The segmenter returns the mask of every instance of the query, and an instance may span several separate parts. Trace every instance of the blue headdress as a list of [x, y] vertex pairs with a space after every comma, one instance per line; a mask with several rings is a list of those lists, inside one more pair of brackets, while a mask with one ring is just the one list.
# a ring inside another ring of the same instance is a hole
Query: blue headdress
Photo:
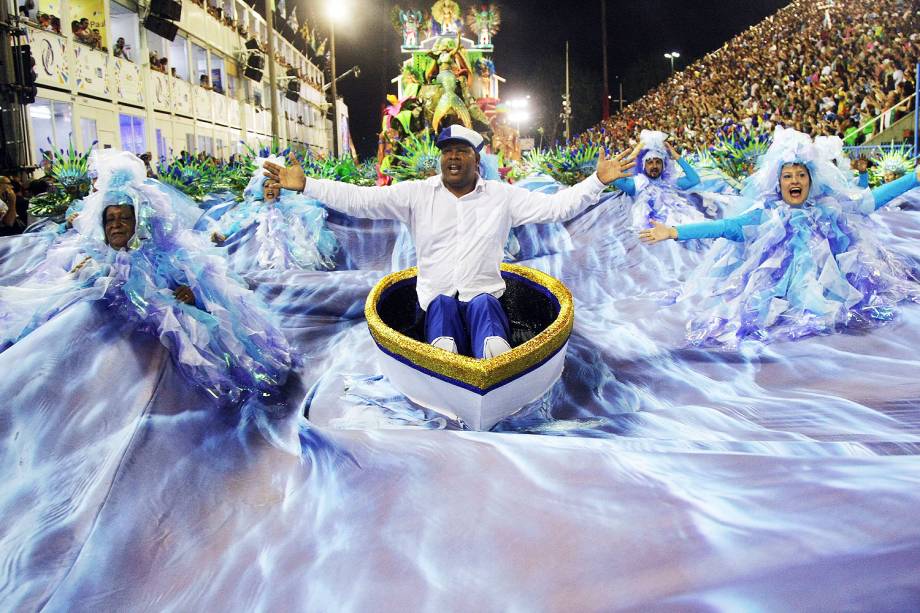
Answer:
[[671, 158], [665, 144], [668, 135], [661, 131], [641, 130], [639, 139], [642, 146], [636, 160], [636, 168], [638, 173], [645, 174], [644, 167], [646, 159], [661, 159], [663, 163], [663, 169], [659, 179], [665, 182], [672, 183], [676, 178], [677, 171], [676, 164]]
[[776, 126], [773, 137], [773, 142], [758, 164], [756, 172], [748, 178], [742, 191], [743, 195], [754, 200], [781, 200], [779, 178], [783, 167], [790, 164], [797, 164], [806, 167], [810, 175], [811, 185], [807, 199], [812, 200], [825, 196], [833, 196], [839, 199], [852, 200], [859, 197], [850, 184], [847, 177], [837, 166], [834, 161], [834, 150], [826, 143], [818, 147], [808, 135], [790, 128]]
[[430, 134], [426, 132], [420, 137], [412, 134], [400, 141], [400, 153], [394, 154], [392, 164], [384, 170], [385, 174], [393, 177], [396, 182], [413, 179], [422, 179], [440, 173], [440, 152]]
[[84, 198], [81, 213], [73, 222], [73, 227], [80, 235], [100, 241], [105, 240], [103, 219], [106, 207], [122, 205], [131, 206], [134, 210], [136, 223], [135, 232], [129, 243], [129, 248], [136, 249], [141, 241], [156, 236], [166, 237], [172, 235], [181, 224], [167, 194], [159, 188], [159, 183], [146, 180], [146, 166], [134, 153], [106, 150], [94, 154], [91, 159], [92, 167], [97, 176], [94, 193]]
[[63, 214], [74, 201], [82, 198], [90, 193], [92, 176], [89, 170], [89, 163], [90, 153], [79, 153], [71, 142], [67, 150], [61, 149], [41, 152], [45, 162], [50, 163], [49, 176], [51, 180], [50, 190], [45, 193], [35, 196], [29, 201], [29, 213], [37, 217], [46, 217]]
[[844, 143], [838, 136], [817, 136], [814, 140], [814, 145], [820, 152], [822, 157], [829, 160], [836, 165], [839, 170], [852, 182], [853, 178], [853, 172], [849, 157], [845, 154], [843, 149]]

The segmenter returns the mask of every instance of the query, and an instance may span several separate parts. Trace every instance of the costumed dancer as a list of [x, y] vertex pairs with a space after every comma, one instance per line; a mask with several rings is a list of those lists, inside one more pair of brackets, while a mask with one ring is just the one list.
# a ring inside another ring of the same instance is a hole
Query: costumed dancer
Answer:
[[915, 266], [884, 247], [876, 225], [868, 221], [868, 215], [894, 198], [919, 184], [916, 172], [872, 191], [855, 191], [849, 180], [805, 133], [777, 127], [773, 143], [743, 191], [755, 204], [744, 214], [722, 220], [674, 226], [653, 222], [653, 228], [639, 232], [643, 242], [713, 238], [729, 239], [713, 247], [694, 279], [683, 287], [681, 300], [692, 297], [701, 301], [699, 312], [687, 325], [690, 344], [706, 346], [734, 346], [746, 338], [762, 341], [794, 339], [843, 327], [869, 325], [894, 319], [896, 304], [904, 300], [920, 301], [920, 286]]
[[288, 343], [256, 296], [227, 270], [226, 259], [199, 234], [182, 228], [167, 193], [148, 182], [143, 162], [132, 154], [122, 153], [99, 162], [96, 192], [85, 198], [80, 215], [73, 221], [75, 236], [52, 246], [44, 263], [20, 286], [0, 287], [0, 350], [5, 349], [72, 305], [92, 300], [135, 323], [139, 329], [156, 335], [170, 351], [179, 370], [225, 404], [255, 395], [264, 400], [276, 393], [287, 377], [292, 359]]
[[[619, 179], [613, 185], [633, 198], [631, 214], [632, 224], [636, 229], [649, 228], [653, 221], [671, 224], [687, 223], [704, 219], [703, 214], [688, 202], [687, 198], [679, 192], [699, 184], [699, 176], [690, 164], [666, 141], [667, 135], [662, 132], [643, 130], [640, 135], [636, 161], [637, 172], [635, 176]], [[684, 171], [684, 176], [677, 178], [677, 165]]]
[[624, 161], [627, 152], [612, 158], [601, 154], [595, 173], [574, 187], [550, 195], [526, 191], [497, 181], [484, 181], [477, 172], [484, 140], [479, 133], [459, 125], [451, 125], [440, 132], [436, 143], [441, 152], [441, 173], [422, 181], [405, 181], [386, 187], [361, 187], [326, 180], [306, 179], [300, 166], [285, 167], [269, 162], [265, 164], [266, 173], [285, 188], [299, 190], [337, 210], [356, 217], [399, 220], [409, 227], [417, 253], [418, 267], [417, 288], [419, 308], [425, 313], [426, 341], [438, 348], [479, 358], [490, 358], [510, 350], [508, 319], [498, 299], [506, 289], [499, 268], [509, 231], [514, 226], [530, 223], [561, 221], [573, 217], [596, 201], [608, 182], [627, 176], [625, 170], [635, 165]]
[[243, 193], [244, 200], [225, 213], [219, 220], [211, 236], [214, 243], [228, 247], [235, 270], [240, 273], [262, 270], [326, 270], [334, 268], [338, 243], [334, 233], [325, 226], [326, 212], [320, 203], [288, 190], [284, 190], [276, 183], [267, 180], [261, 167], [267, 161], [280, 165], [286, 163], [281, 156], [255, 159], [255, 170]]

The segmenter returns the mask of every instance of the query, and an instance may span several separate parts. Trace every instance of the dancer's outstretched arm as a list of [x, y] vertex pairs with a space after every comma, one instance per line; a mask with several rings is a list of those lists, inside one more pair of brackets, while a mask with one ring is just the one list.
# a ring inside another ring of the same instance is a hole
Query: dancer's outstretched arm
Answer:
[[613, 182], [614, 186], [624, 192], [631, 197], [635, 197], [635, 183], [632, 177], [624, 177]]
[[760, 224], [763, 209], [754, 209], [739, 216], [718, 220], [675, 226], [670, 226], [652, 221], [653, 227], [639, 232], [639, 237], [642, 242], [652, 244], [665, 240], [686, 240], [710, 238], [726, 238], [733, 241], [744, 242], [743, 226]]
[[861, 188], [869, 188], [869, 177], [868, 170], [869, 160], [864, 157], [854, 159], [852, 167], [858, 172], [858, 177], [857, 186]]
[[895, 198], [910, 190], [920, 186], [920, 163], [914, 172], [907, 174], [896, 180], [876, 188], [872, 190], [872, 194], [875, 200], [875, 209], [877, 210]]

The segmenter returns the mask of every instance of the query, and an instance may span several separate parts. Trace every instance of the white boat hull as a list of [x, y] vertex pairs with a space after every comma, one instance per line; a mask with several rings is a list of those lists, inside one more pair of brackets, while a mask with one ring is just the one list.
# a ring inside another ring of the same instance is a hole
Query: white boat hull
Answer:
[[384, 350], [379, 353], [379, 363], [382, 373], [403, 393], [413, 402], [454, 420], [462, 421], [467, 427], [477, 430], [489, 430], [496, 424], [545, 394], [560, 377], [563, 369], [568, 341], [561, 348], [542, 363], [528, 371], [489, 390], [479, 390], [461, 382], [411, 366]]

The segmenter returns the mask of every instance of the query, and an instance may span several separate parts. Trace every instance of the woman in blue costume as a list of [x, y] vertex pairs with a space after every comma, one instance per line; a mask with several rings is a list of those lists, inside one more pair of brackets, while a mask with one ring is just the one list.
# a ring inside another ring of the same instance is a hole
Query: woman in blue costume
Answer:
[[682, 297], [695, 296], [702, 301], [700, 312], [688, 323], [688, 339], [693, 345], [733, 347], [745, 339], [761, 340], [792, 339], [842, 328], [890, 321], [895, 315], [895, 305], [904, 300], [920, 301], [920, 291], [915, 264], [887, 250], [878, 236], [878, 227], [867, 216], [894, 198], [919, 184], [915, 173], [873, 191], [857, 190], [827, 155], [827, 149], [816, 147], [809, 136], [791, 129], [777, 128], [771, 147], [747, 183], [744, 193], [756, 203], [744, 214], [721, 220], [674, 226], [654, 222], [652, 228], [640, 232], [640, 239], [650, 244], [669, 239], [725, 238], [729, 240], [714, 246], [694, 279], [682, 289]]
[[339, 248], [336, 237], [326, 225], [326, 211], [319, 203], [267, 182], [261, 170], [264, 161], [285, 164], [283, 156], [255, 159], [256, 169], [243, 193], [244, 200], [219, 217], [211, 236], [215, 243], [227, 247], [234, 270], [240, 273], [253, 272], [259, 270], [328, 270], [335, 267], [335, 255]]
[[136, 328], [157, 336], [170, 351], [178, 369], [223, 403], [230, 404], [254, 395], [264, 399], [276, 393], [287, 377], [292, 361], [289, 345], [255, 295], [228, 271], [226, 261], [201, 235], [183, 229], [168, 194], [146, 180], [144, 165], [134, 154], [123, 153], [100, 161], [95, 193], [84, 199], [81, 214], [73, 220], [74, 232], [54, 243], [45, 260], [26, 281], [17, 286], [0, 287], [0, 319], [3, 323], [0, 350], [4, 350], [78, 303], [93, 302], [135, 324]]

